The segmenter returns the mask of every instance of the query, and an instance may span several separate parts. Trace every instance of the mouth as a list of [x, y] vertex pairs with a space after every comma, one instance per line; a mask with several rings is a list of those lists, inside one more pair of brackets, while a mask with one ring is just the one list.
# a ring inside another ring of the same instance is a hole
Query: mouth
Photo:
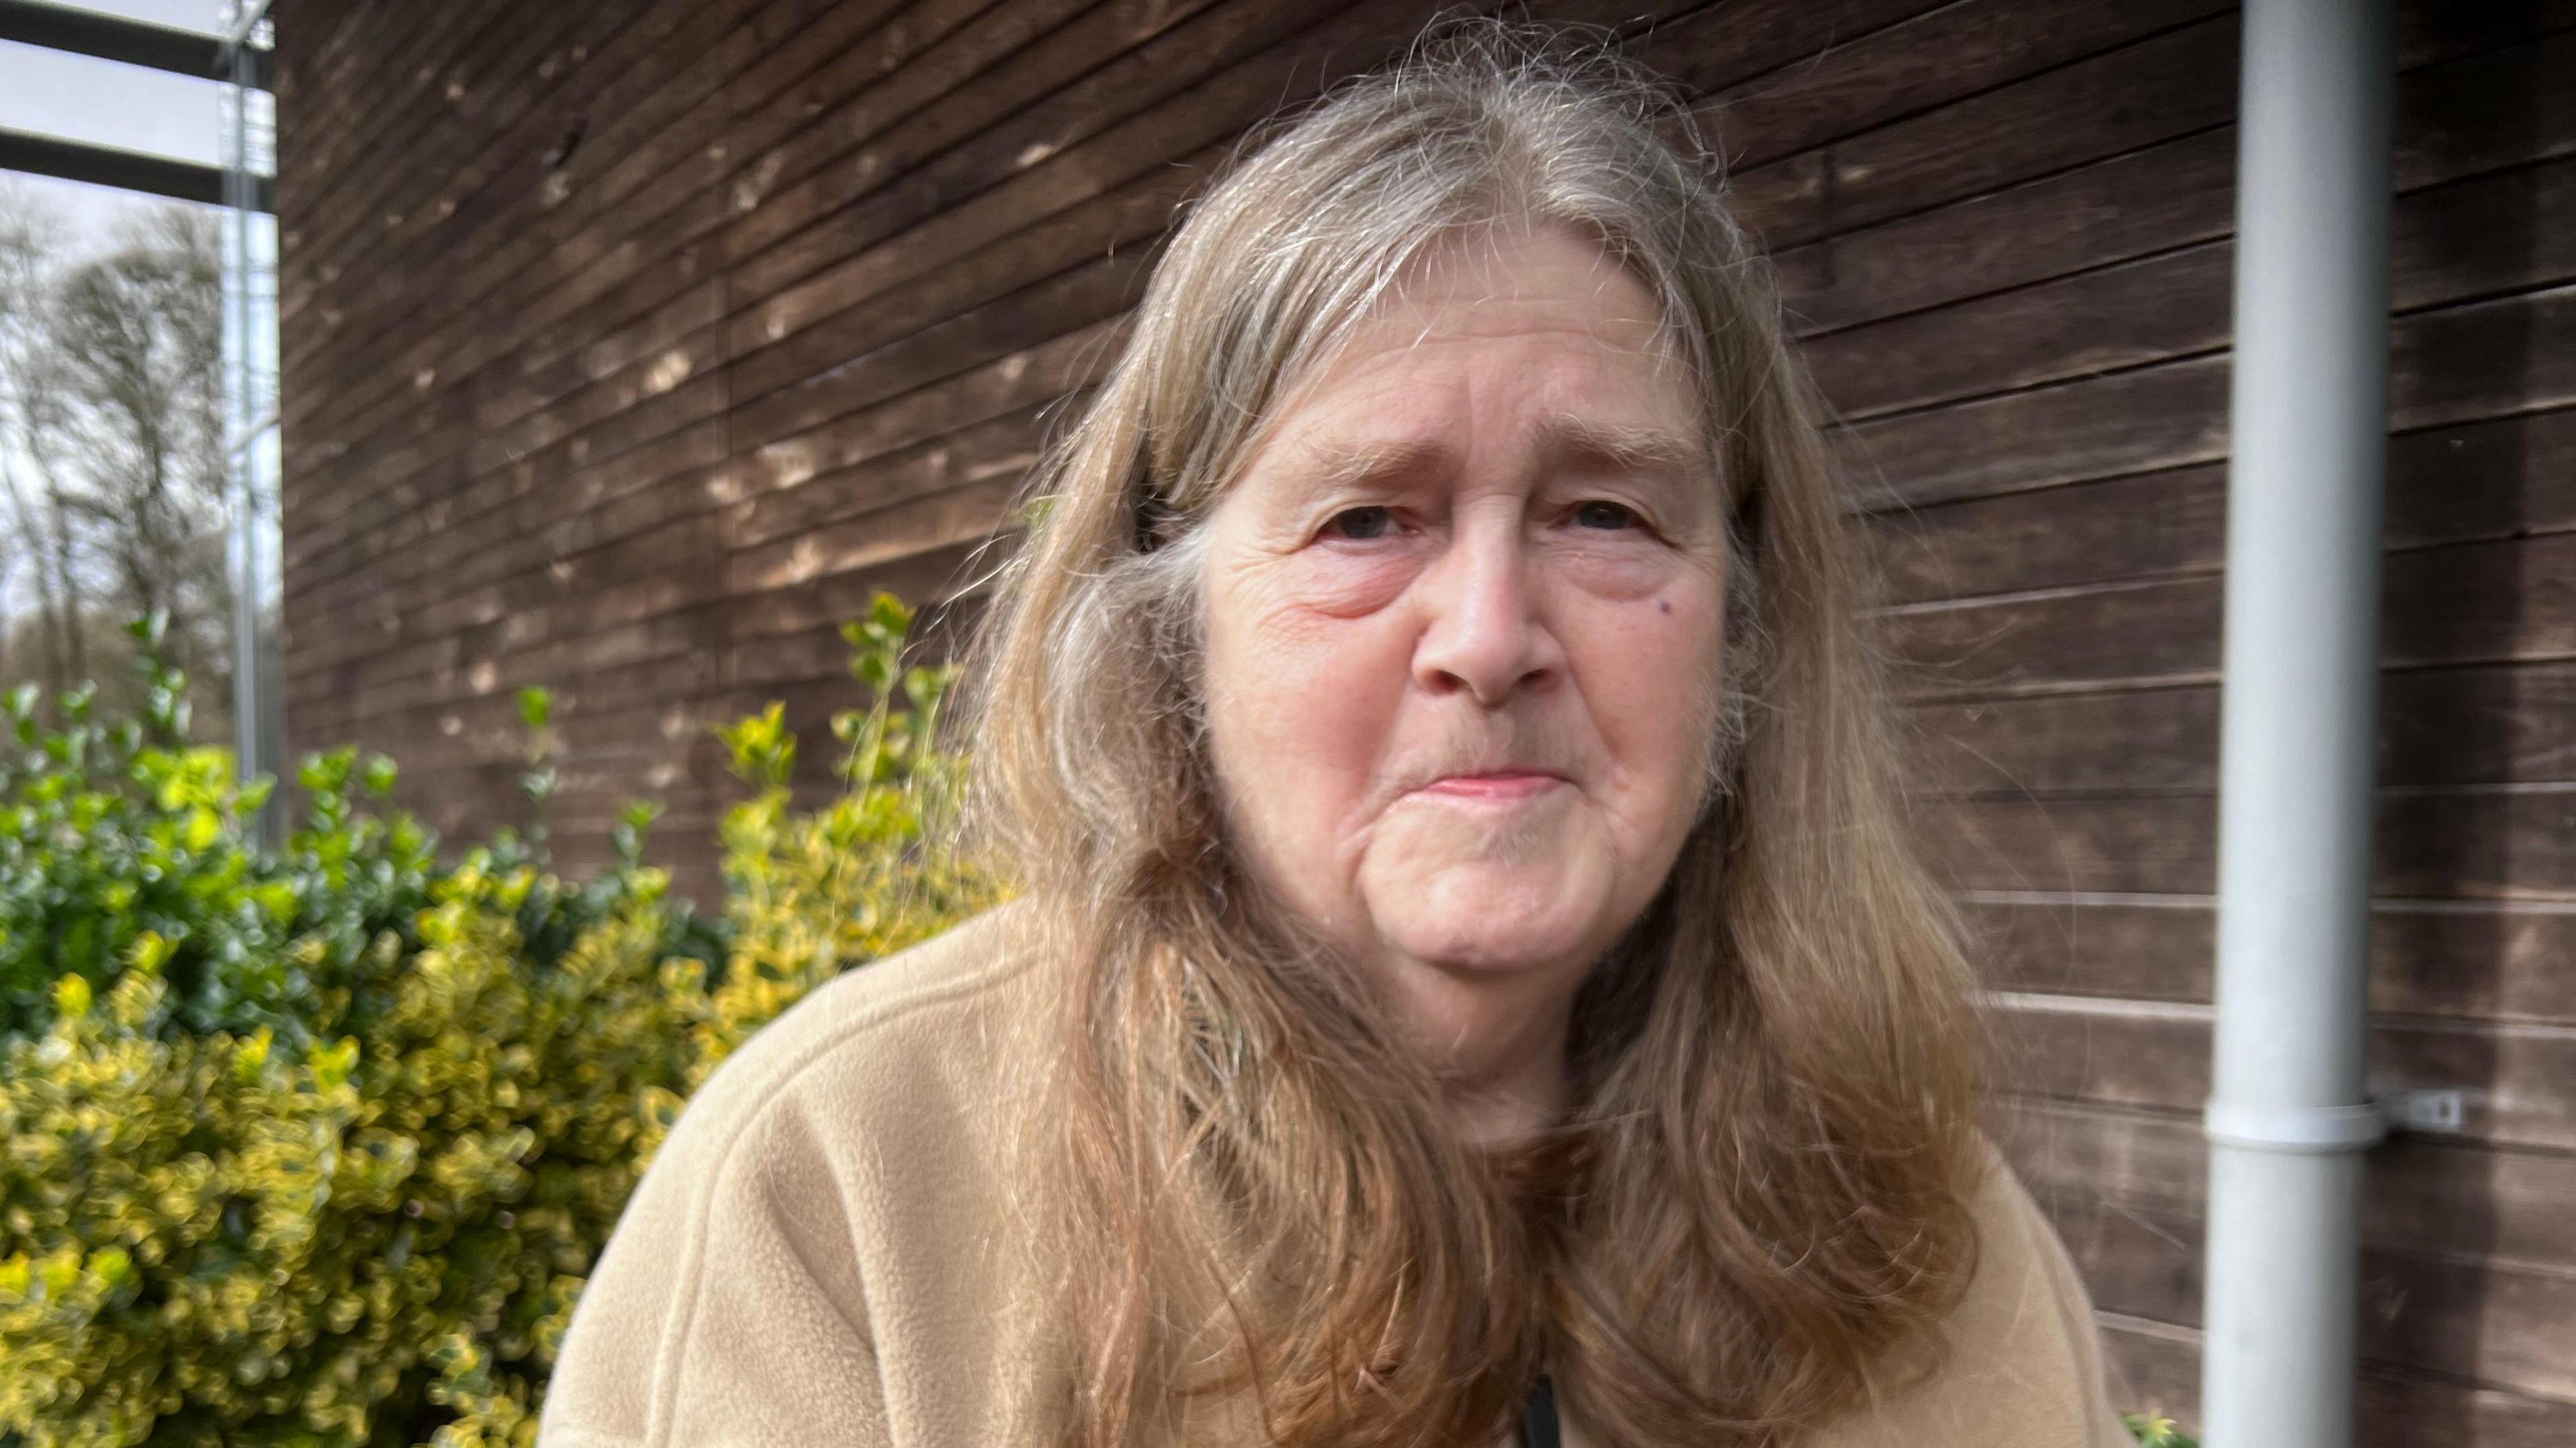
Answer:
[[1418, 787], [1413, 793], [1457, 800], [1509, 803], [1532, 798], [1569, 783], [1563, 776], [1550, 772], [1534, 770], [1504, 769], [1441, 776]]

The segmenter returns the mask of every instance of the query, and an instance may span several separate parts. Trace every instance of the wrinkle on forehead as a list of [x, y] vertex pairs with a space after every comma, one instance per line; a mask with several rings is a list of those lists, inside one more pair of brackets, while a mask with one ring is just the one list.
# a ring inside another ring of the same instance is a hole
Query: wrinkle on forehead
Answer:
[[[1688, 360], [1679, 328], [1669, 319], [1650, 282], [1612, 254], [1592, 233], [1571, 224], [1520, 217], [1447, 230], [1427, 242], [1377, 285], [1369, 302], [1326, 332], [1323, 342], [1273, 392], [1261, 416], [1232, 450], [1234, 460], [1205, 496], [1211, 504], [1233, 490], [1257, 461], [1283, 442], [1306, 405], [1360, 368], [1396, 363], [1402, 353], [1432, 345], [1531, 333], [1527, 318], [1486, 332], [1473, 324], [1499, 303], [1564, 300], [1564, 268], [1551, 266], [1549, 279], [1529, 277], [1530, 245], [1543, 241], [1569, 242], [1588, 256], [1584, 287], [1562, 331], [1603, 348], [1650, 357], [1659, 375], [1674, 368], [1699, 422], [1697, 449], [1713, 477], [1715, 431], [1696, 366]], [[1615, 309], [1596, 304], [1605, 296], [1619, 299]]]
[[1609, 330], [1629, 326], [1645, 329], [1651, 353], [1665, 364], [1687, 366], [1676, 329], [1650, 279], [1616, 258], [1590, 233], [1568, 224], [1522, 218], [1448, 231], [1420, 249], [1360, 315], [1354, 318], [1315, 370], [1326, 371], [1362, 334], [1410, 319], [1417, 328], [1409, 345], [1422, 345], [1446, 319], [1455, 331], [1455, 315], [1443, 316], [1462, 302], [1468, 304], [1468, 335], [1475, 335], [1473, 322], [1489, 305], [1565, 299], [1563, 268], [1550, 267], [1544, 283], [1528, 275], [1529, 247], [1548, 240], [1570, 243], [1587, 255], [1589, 291], [1578, 302], [1583, 325], [1568, 329], [1607, 343]]

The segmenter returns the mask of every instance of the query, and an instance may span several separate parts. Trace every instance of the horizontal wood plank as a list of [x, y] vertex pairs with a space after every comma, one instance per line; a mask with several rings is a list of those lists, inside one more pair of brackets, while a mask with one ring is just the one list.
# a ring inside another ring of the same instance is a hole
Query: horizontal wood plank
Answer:
[[[2361, 1270], [2363, 1313], [2359, 1347], [2365, 1362], [2491, 1384], [2543, 1401], [2576, 1402], [2576, 1353], [2568, 1352], [2576, 1283], [2563, 1276], [2384, 1249], [2365, 1249]], [[2042, 1200], [2101, 1308], [2139, 1318], [2196, 1325], [2200, 1314], [2200, 1224], [2192, 1218], [2060, 1193]]]
[[[1020, 45], [1049, 18], [1046, 6], [1012, 5], [1004, 21], [964, 26], [954, 7], [877, 27], [878, 6], [836, 5], [813, 30], [749, 69], [646, 148], [573, 190], [564, 216], [548, 229], [558, 240], [499, 231], [501, 249], [463, 262], [461, 285], [476, 299], [415, 334], [391, 375], [448, 377], [464, 394], [446, 405], [471, 409], [479, 426], [492, 428], [655, 353], [671, 340], [660, 314], [690, 283], [722, 270], [719, 235], [790, 208], [778, 192], [891, 126], [969, 123], [981, 114], [945, 83]], [[398, 396], [389, 379], [338, 396], [345, 420], [328, 425], [333, 436], [359, 439], [416, 417], [392, 410]], [[1085, 54], [1075, 38], [1047, 50], [1078, 66]], [[821, 70], [802, 77], [789, 67], [801, 56]], [[823, 115], [813, 113], [816, 96], [831, 97]]]
[[[2223, 564], [2226, 476], [2220, 465], [2204, 464], [2069, 485], [1881, 512], [1863, 525], [1891, 604], [2138, 580], [2215, 570]], [[2386, 545], [2395, 549], [2576, 530], [2576, 410], [2558, 410], [2427, 429], [2391, 439], [2386, 488]]]
[[[2214, 899], [2207, 895], [2048, 894], [2041, 892], [1971, 892], [1957, 900], [1980, 977], [1993, 989], [2051, 995], [2078, 995], [2204, 1005], [2211, 1000], [2216, 947]], [[2370, 1002], [2374, 1011], [2476, 1022], [2576, 1026], [2576, 974], [2563, 967], [2576, 953], [2576, 908], [2562, 903], [2383, 898], [2372, 903], [2369, 941]]]
[[[2503, 1149], [2400, 1134], [2368, 1150], [2361, 1234], [2364, 1245], [2452, 1257], [2477, 1257], [2543, 1271], [2576, 1256], [2576, 1157], [2553, 1152]], [[2200, 1216], [2206, 1196], [2209, 1148], [2197, 1115], [2132, 1110], [2064, 1101], [2016, 1098], [1999, 1108], [1998, 1141], [2019, 1174], [2035, 1193], [2092, 1197], [2179, 1216]]]
[[[2215, 883], [2216, 809], [2214, 798], [2203, 794], [2041, 798], [1986, 796], [1948, 801], [1917, 810], [1918, 822], [1939, 875], [1954, 890], [2044, 893], [2207, 894]], [[2475, 789], [2382, 791], [2376, 812], [2374, 891], [2389, 897], [2550, 902], [2576, 900], [2576, 785], [2555, 783]]]
[[1961, 100], [1913, 121], [1881, 127], [1738, 175], [1732, 189], [1737, 210], [1770, 247], [1781, 249], [2222, 124], [2232, 119], [2238, 42], [2233, 16], [2218, 16]]
[[[2216, 574], [2061, 589], [1910, 607], [1883, 618], [1887, 637], [1906, 667], [1905, 688], [1915, 698], [1954, 698], [2105, 687], [2213, 682], [2218, 670], [2223, 584]], [[2381, 660], [2389, 668], [2576, 658], [2576, 533], [2401, 551], [2383, 564]]]
[[[2017, 993], [1994, 997], [1987, 1013], [1997, 1033], [2003, 1079], [2011, 1089], [2034, 1096], [2127, 1108], [2196, 1113], [2208, 1097], [2210, 1010], [2205, 1007]], [[2382, 1015], [2371, 1021], [2370, 1090], [2459, 1089], [2465, 1107], [2460, 1141], [2561, 1153], [2576, 1150], [2576, 1028]]]
[[2228, 8], [2217, 0], [1970, 0], [1944, 6], [1826, 48], [1807, 64], [1727, 88], [1707, 100], [1731, 166], [1748, 168], [1944, 106], [1950, 102], [2209, 17]]
[[[2229, 338], [2233, 245], [2217, 240], [1816, 337], [1804, 349], [1821, 386], [1845, 416], [1855, 419], [2134, 367], [2223, 348]], [[2392, 206], [2393, 305], [2412, 313], [2576, 278], [2576, 161], [2562, 158], [2407, 193]]]
[[[1927, 798], [1980, 794], [2041, 796], [2114, 792], [2215, 792], [2218, 786], [2218, 690], [2200, 685], [1970, 699], [1920, 704], [1907, 711], [1916, 792]], [[2566, 781], [2576, 756], [2576, 665], [2552, 662], [2393, 670], [2380, 683], [2380, 783], [2393, 788], [2488, 786]]]
[[[1866, 421], [1843, 434], [1856, 471], [1855, 501], [1871, 509], [1903, 507], [2218, 461], [2226, 455], [2227, 359], [2213, 354]], [[2392, 429], [2406, 432], [2576, 405], [2576, 288], [2560, 286], [2443, 309], [2399, 320], [2392, 332]]]

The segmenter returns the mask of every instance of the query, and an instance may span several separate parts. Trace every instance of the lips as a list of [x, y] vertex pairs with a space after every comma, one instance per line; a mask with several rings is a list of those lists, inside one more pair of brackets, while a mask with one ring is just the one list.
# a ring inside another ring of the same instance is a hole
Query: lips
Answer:
[[1533, 797], [1568, 782], [1561, 776], [1550, 772], [1508, 769], [1446, 775], [1418, 787], [1416, 793], [1456, 799], [1501, 802], [1510, 802]]

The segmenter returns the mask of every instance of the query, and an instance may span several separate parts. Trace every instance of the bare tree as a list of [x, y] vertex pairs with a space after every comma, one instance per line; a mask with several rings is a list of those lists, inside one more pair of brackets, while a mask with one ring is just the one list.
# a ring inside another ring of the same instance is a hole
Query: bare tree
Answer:
[[58, 412], [53, 456], [78, 477], [77, 501], [113, 603], [126, 615], [166, 614], [174, 660], [202, 675], [223, 663], [227, 597], [222, 547], [223, 455], [219, 252], [212, 220], [173, 209], [156, 212], [113, 253], [72, 268], [55, 287], [45, 362]]
[[50, 218], [14, 189], [0, 195], [0, 478], [11, 512], [13, 552], [29, 564], [36, 601], [42, 682], [59, 689], [87, 672], [80, 618], [84, 611], [69, 505], [48, 456], [55, 436], [50, 420], [59, 412], [51, 397], [48, 372], [50, 292], [59, 263], [59, 231]]
[[43, 674], [56, 686], [88, 675], [116, 690], [127, 677], [109, 658], [126, 650], [121, 624], [149, 614], [166, 616], [163, 652], [200, 684], [197, 713], [205, 732], [220, 728], [226, 716], [230, 590], [224, 551], [225, 479], [220, 250], [211, 215], [167, 206], [130, 223], [107, 254], [67, 263], [44, 218], [22, 204], [0, 203], [0, 483], [35, 601]]

